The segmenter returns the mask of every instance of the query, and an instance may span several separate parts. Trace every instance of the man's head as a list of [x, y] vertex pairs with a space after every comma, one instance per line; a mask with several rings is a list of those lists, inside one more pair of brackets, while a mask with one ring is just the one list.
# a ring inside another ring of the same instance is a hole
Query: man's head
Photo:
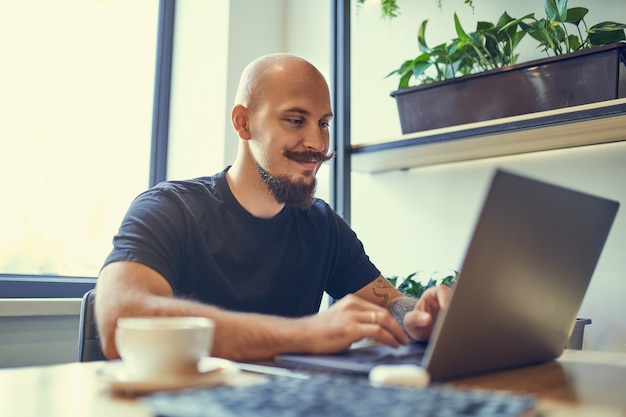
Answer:
[[287, 54], [273, 54], [259, 58], [248, 65], [242, 74], [232, 113], [232, 123], [242, 141], [238, 158], [246, 164], [253, 164], [259, 176], [279, 203], [307, 207], [312, 204], [316, 183], [315, 176], [322, 163], [329, 159], [329, 123], [333, 116], [328, 86], [323, 76], [312, 64], [301, 58]]

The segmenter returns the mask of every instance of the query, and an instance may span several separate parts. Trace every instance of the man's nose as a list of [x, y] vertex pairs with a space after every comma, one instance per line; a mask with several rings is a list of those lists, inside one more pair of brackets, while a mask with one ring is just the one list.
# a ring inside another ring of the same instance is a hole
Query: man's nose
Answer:
[[313, 126], [305, 132], [304, 144], [307, 149], [312, 151], [325, 153], [328, 151], [329, 141], [328, 133], [324, 131], [318, 126]]

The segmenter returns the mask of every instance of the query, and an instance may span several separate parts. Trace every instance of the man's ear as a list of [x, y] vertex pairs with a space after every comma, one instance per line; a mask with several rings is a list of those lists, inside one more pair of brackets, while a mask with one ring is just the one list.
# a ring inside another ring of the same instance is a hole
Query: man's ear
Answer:
[[248, 121], [248, 109], [241, 104], [236, 104], [238, 105], [234, 106], [231, 112], [231, 121], [233, 126], [235, 130], [238, 134], [240, 138], [245, 140], [249, 140], [251, 136], [250, 133]]

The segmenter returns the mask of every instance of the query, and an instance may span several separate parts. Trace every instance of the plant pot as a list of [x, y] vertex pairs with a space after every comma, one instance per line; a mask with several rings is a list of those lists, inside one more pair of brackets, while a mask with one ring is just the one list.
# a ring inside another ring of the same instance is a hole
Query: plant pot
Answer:
[[445, 127], [580, 105], [626, 97], [626, 43], [616, 43], [558, 56], [536, 60], [431, 84], [397, 90], [391, 93], [397, 103], [403, 134]]

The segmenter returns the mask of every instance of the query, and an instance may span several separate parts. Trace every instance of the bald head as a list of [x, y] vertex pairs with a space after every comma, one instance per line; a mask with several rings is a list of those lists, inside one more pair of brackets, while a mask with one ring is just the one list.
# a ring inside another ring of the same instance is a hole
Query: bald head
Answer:
[[244, 70], [241, 76], [240, 81], [235, 99], [235, 105], [240, 104], [249, 108], [253, 109], [267, 97], [269, 93], [287, 81], [307, 80], [317, 82], [323, 82], [324, 86], [328, 88], [325, 78], [317, 68], [307, 61], [297, 56], [284, 53], [276, 53], [263, 56], [250, 63]]

